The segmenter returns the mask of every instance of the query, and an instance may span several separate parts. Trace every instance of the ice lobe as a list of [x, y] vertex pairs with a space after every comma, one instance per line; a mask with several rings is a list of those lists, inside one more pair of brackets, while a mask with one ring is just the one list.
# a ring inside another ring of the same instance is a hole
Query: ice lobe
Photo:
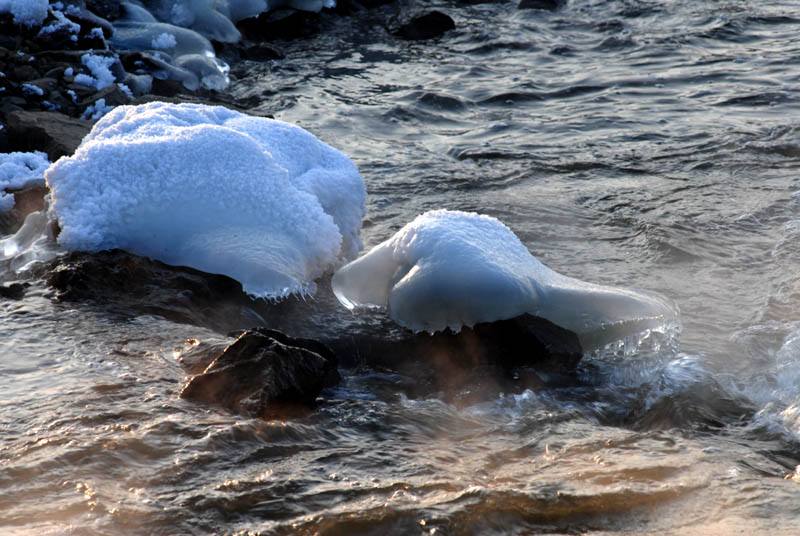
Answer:
[[350, 159], [298, 127], [279, 121], [248, 116], [225, 108], [190, 104], [149, 103], [141, 106], [119, 106], [98, 121], [72, 157], [60, 159], [47, 170], [46, 179], [52, 193], [51, 215], [56, 217], [62, 229], [57, 241], [66, 249], [94, 251], [119, 248], [175, 265], [185, 265], [208, 272], [224, 274], [241, 281], [246, 292], [259, 297], [280, 298], [292, 293], [314, 293], [314, 279], [343, 261], [354, 257], [361, 248], [359, 237], [366, 196], [364, 182]]
[[508, 227], [492, 217], [456, 211], [438, 210], [422, 214], [391, 237], [360, 258], [344, 266], [335, 273], [332, 283], [334, 292], [342, 304], [351, 309], [360, 306], [387, 307], [391, 317], [400, 324], [416, 331], [434, 332], [448, 328], [458, 332], [462, 326], [511, 318], [527, 312], [540, 316], [576, 333], [591, 347], [620, 338], [632, 330], [639, 331], [677, 318], [677, 308], [668, 300], [658, 295], [592, 284], [562, 275], [545, 266], [533, 256]]

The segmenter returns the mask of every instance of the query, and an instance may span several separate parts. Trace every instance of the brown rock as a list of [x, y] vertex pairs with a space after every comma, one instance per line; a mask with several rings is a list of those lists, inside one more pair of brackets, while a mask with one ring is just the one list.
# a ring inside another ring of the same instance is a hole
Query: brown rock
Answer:
[[58, 112], [36, 111], [12, 111], [6, 115], [4, 123], [8, 132], [10, 150], [27, 152], [37, 150], [46, 152], [50, 160], [54, 161], [60, 157], [73, 154], [83, 138], [91, 130], [92, 122], [73, 118]]
[[87, 97], [83, 100], [83, 104], [88, 105], [93, 104], [99, 100], [104, 98], [106, 106], [116, 106], [126, 104], [131, 100], [116, 84], [112, 84]]
[[182, 391], [180, 397], [223, 406], [239, 413], [263, 417], [284, 417], [287, 410], [294, 410], [312, 406], [323, 388], [338, 381], [339, 377], [336, 368], [336, 357], [326, 348], [318, 342], [291, 338], [282, 333], [270, 330], [249, 330], [244, 332], [213, 361], [202, 374], [192, 377]]

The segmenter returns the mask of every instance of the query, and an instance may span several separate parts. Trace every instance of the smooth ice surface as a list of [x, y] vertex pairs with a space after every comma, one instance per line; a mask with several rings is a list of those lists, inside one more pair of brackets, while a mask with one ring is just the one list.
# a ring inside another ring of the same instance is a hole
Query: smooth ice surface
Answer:
[[309, 11], [319, 11], [324, 7], [335, 7], [334, 0], [208, 0], [130, 0], [122, 2], [125, 15], [114, 23], [115, 30], [111, 40], [114, 46], [121, 49], [142, 51], [148, 54], [148, 62], [156, 67], [153, 73], [157, 78], [167, 78], [179, 81], [191, 91], [201, 88], [221, 90], [229, 85], [228, 66], [216, 57], [210, 40], [228, 43], [235, 43], [242, 37], [234, 23], [277, 7], [286, 6]]
[[23, 24], [27, 26], [36, 26], [41, 25], [46, 18], [49, 4], [48, 0], [0, 0], [0, 13], [10, 13], [13, 17], [14, 22], [18, 24]]
[[20, 152], [6, 153], [0, 153], [0, 213], [9, 210], [14, 207], [14, 199], [13, 194], [7, 194], [5, 189], [18, 189], [38, 183], [44, 185], [44, 174], [50, 163], [45, 153], [37, 152], [27, 153]]
[[336, 272], [332, 282], [334, 293], [346, 307], [369, 306], [387, 307], [391, 317], [400, 324], [417, 331], [459, 330], [462, 326], [511, 318], [526, 313], [537, 315], [575, 332], [585, 341], [594, 345], [619, 338], [619, 328], [645, 329], [677, 317], [677, 308], [666, 299], [657, 295], [592, 284], [564, 276], [548, 268], [534, 257], [511, 230], [495, 218], [473, 213], [438, 210], [420, 215], [390, 238]]
[[118, 248], [176, 265], [183, 265], [236, 278], [251, 295], [273, 298], [314, 291], [313, 280], [345, 259], [353, 258], [361, 248], [359, 236], [366, 195], [363, 181], [350, 159], [298, 127], [279, 121], [249, 116], [220, 107], [189, 104], [149, 103], [141, 106], [119, 106], [97, 122], [72, 157], [59, 159], [45, 174], [52, 196], [51, 211], [61, 224], [59, 243], [67, 249], [95, 251]]

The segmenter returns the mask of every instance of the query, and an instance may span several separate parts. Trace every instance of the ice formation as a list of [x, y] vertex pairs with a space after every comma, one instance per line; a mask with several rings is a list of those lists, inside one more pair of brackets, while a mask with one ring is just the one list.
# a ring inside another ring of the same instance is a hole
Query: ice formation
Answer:
[[7, 194], [6, 189], [18, 189], [37, 184], [44, 185], [44, 174], [50, 163], [45, 154], [39, 151], [30, 153], [15, 152], [11, 153], [0, 153], [0, 212], [4, 212], [14, 207], [14, 194]]
[[155, 66], [154, 75], [159, 78], [168, 78], [182, 82], [188, 89], [194, 90], [200, 87], [217, 90], [224, 89], [229, 84], [227, 64], [216, 57], [210, 40], [229, 43], [237, 42], [241, 36], [234, 23], [272, 9], [284, 6], [310, 11], [319, 11], [324, 7], [335, 7], [335, 0], [228, 0], [130, 0], [121, 2], [126, 15], [113, 23], [115, 30], [110, 42], [119, 49], [148, 52], [148, 61]]
[[668, 300], [658, 295], [592, 284], [562, 275], [545, 266], [533, 256], [510, 229], [494, 218], [473, 213], [438, 210], [420, 215], [394, 235], [358, 259], [344, 266], [335, 273], [332, 282], [334, 292], [341, 303], [351, 309], [360, 306], [387, 307], [390, 315], [396, 322], [413, 330], [433, 332], [449, 328], [454, 331], [479, 323], [511, 318], [524, 313], [530, 313], [547, 319], [578, 334], [584, 343], [595, 345], [616, 340], [632, 330], [639, 331], [677, 318], [677, 308]]
[[249, 294], [277, 299], [291, 293], [313, 293], [314, 279], [343, 261], [355, 257], [362, 246], [359, 237], [366, 196], [364, 182], [350, 159], [298, 127], [280, 121], [248, 116], [225, 108], [191, 104], [148, 103], [141, 106], [119, 106], [98, 121], [72, 157], [60, 159], [47, 170], [46, 179], [51, 191], [51, 215], [57, 218], [62, 230], [57, 241], [67, 249], [92, 251], [119, 248], [175, 265], [183, 265], [236, 278]]

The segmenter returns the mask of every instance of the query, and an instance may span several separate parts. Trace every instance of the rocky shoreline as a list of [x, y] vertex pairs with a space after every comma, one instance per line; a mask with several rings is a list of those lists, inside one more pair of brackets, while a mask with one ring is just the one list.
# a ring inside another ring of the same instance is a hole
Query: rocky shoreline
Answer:
[[[397, 388], [417, 397], [436, 393], [455, 403], [467, 403], [489, 392], [518, 392], [548, 383], [566, 381], [583, 355], [576, 335], [545, 320], [528, 315], [464, 329], [457, 333], [415, 334], [394, 324], [381, 311], [363, 311], [355, 315], [341, 308], [330, 290], [329, 281], [320, 281], [318, 294], [311, 300], [292, 297], [278, 303], [251, 299], [233, 279], [182, 267], [175, 267], [118, 250], [94, 254], [74, 252], [34, 267], [34, 278], [54, 291], [56, 300], [87, 304], [129, 314], [149, 314], [230, 334], [230, 344], [208, 347], [186, 368], [191, 377], [180, 396], [253, 416], [270, 417], [292, 414], [299, 408], [312, 406], [322, 390], [338, 381], [337, 366], [352, 371], [391, 370], [411, 379]], [[71, 34], [67, 32], [37, 33], [37, 29], [15, 24], [10, 15], [0, 16], [0, 153], [44, 151], [51, 161], [72, 154], [106, 107], [159, 100], [213, 104], [244, 111], [249, 107], [223, 91], [205, 90], [189, 91], [177, 81], [154, 79], [149, 92], [135, 96], [115, 83], [98, 89], [75, 80], [86, 69], [86, 54], [107, 57], [117, 80], [123, 81], [147, 59], [137, 52], [112, 50], [107, 40], [113, 30], [109, 21], [120, 15], [118, 0], [91, 0], [67, 15], [74, 24], [103, 30]], [[348, 0], [321, 14], [282, 9], [242, 21], [238, 26], [244, 38], [236, 44], [214, 43], [218, 55], [233, 66], [234, 76], [239, 62], [282, 58], [281, 44], [323, 30], [328, 17], [350, 16], [372, 8], [394, 36], [409, 40], [434, 38], [454, 27], [453, 19], [440, 11], [426, 11], [378, 0], [359, 2]], [[2, 234], [14, 233], [28, 213], [42, 208], [46, 188], [36, 187], [16, 193], [17, 207], [0, 218]], [[0, 287], [0, 299], [23, 300], [29, 283], [14, 282]], [[541, 3], [536, 9], [555, 9], [558, 3]]]

